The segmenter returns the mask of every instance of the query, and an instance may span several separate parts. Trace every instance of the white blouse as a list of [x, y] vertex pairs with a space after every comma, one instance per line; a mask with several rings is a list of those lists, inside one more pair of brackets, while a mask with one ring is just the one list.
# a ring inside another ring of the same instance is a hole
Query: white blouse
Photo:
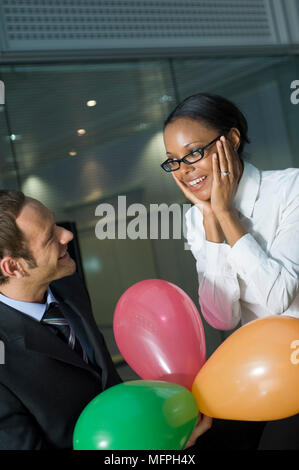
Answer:
[[241, 319], [242, 324], [271, 315], [286, 315], [299, 318], [299, 169], [291, 169], [272, 171], [261, 171], [246, 161], [243, 172], [234, 201], [241, 222], [248, 232], [231, 247], [228, 243], [210, 242], [206, 240], [203, 224], [203, 217], [199, 209], [194, 206], [186, 213], [187, 240], [195, 258], [199, 281], [199, 300], [203, 316], [215, 327], [222, 330], [227, 330], [235, 328]]

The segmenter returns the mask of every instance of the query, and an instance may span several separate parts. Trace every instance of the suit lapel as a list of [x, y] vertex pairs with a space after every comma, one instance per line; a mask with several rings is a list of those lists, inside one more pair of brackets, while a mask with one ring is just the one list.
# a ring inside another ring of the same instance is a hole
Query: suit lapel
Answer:
[[56, 298], [66, 307], [77, 316], [80, 318], [90, 344], [91, 344], [96, 362], [100, 367], [102, 371], [102, 381], [103, 389], [106, 388], [108, 377], [108, 367], [112, 370], [115, 369], [108, 351], [103, 337], [97, 326], [92, 313], [91, 306], [88, 294], [82, 286], [82, 281], [77, 280], [76, 275], [51, 283], [51, 289]]
[[[96, 363], [100, 366], [102, 373], [102, 378], [103, 388], [106, 382], [108, 370], [107, 371], [107, 366], [111, 360], [109, 355], [107, 355], [103, 337], [98, 328], [92, 316], [87, 314], [86, 309], [89, 307], [86, 305], [82, 306], [83, 310], [79, 309], [75, 303], [71, 299], [66, 299], [64, 303], [64, 310], [66, 306], [79, 317], [88, 338], [88, 340], [92, 348], [93, 354], [95, 358]], [[83, 311], [85, 314], [81, 315]]]
[[93, 324], [93, 317], [90, 304], [89, 303], [89, 298], [86, 299], [82, 294], [82, 289], [79, 285], [77, 289], [72, 286], [72, 288], [67, 288], [68, 277], [58, 282], [57, 281], [51, 284], [51, 289], [55, 297], [59, 302], [59, 304], [67, 320], [74, 325], [75, 332], [79, 339], [86, 348], [89, 349], [89, 353], [90, 357], [94, 357], [97, 344], [94, 340], [93, 328], [97, 326]]
[[24, 322], [24, 334], [25, 346], [26, 348], [67, 363], [79, 367], [86, 369], [91, 370], [90, 366], [83, 361], [83, 358], [69, 347], [65, 342], [61, 340], [46, 326], [29, 317], [24, 315], [23, 324]]
[[78, 327], [76, 332], [84, 347], [84, 338], [91, 349], [90, 352], [90, 357], [95, 359], [96, 370], [90, 365], [86, 364], [76, 352], [71, 350], [68, 345], [59, 340], [48, 328], [30, 317], [0, 302], [0, 331], [4, 332], [4, 339], [9, 338], [13, 339], [24, 337], [26, 348], [82, 368], [101, 375], [102, 386], [103, 390], [110, 386], [120, 383], [121, 379], [117, 373], [103, 336], [98, 328], [92, 313], [91, 304], [88, 293], [78, 275], [73, 275], [51, 283], [51, 289], [57, 300], [63, 303], [65, 315], [70, 315]]
[[7, 340], [13, 340], [21, 337], [24, 338], [24, 344], [27, 349], [35, 351], [39, 353], [84, 369], [93, 370], [89, 365], [84, 362], [82, 358], [65, 343], [54, 335], [55, 334], [44, 325], [27, 315], [7, 305], [0, 302], [1, 309], [0, 314], [0, 329], [5, 332], [5, 336]]
[[75, 331], [76, 337], [80, 342], [86, 353], [90, 361], [94, 364], [96, 363], [95, 359], [94, 350], [90, 342], [86, 333], [86, 329], [83, 324], [81, 317], [76, 310], [70, 306], [67, 302], [60, 302], [59, 307], [63, 313], [66, 319]]

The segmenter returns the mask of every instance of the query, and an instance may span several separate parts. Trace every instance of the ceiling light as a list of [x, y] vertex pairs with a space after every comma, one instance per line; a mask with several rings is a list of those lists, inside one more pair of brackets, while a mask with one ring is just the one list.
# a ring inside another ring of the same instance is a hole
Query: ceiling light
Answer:
[[93, 107], [96, 106], [97, 103], [96, 100], [91, 100], [87, 101], [86, 105], [89, 107]]
[[76, 156], [77, 154], [77, 152], [75, 151], [69, 151], [69, 155], [72, 156]]
[[78, 129], [77, 132], [77, 134], [81, 136], [81, 135], [85, 135], [86, 134], [86, 130], [84, 129]]
[[170, 102], [174, 100], [173, 99], [172, 96], [168, 95], [167, 96], [166, 94], [162, 96], [159, 100], [160, 103]]
[[13, 141], [17, 141], [21, 139], [21, 135], [11, 134], [9, 137], [10, 140]]
[[143, 130], [148, 128], [149, 124], [147, 123], [141, 122], [143, 123], [141, 123], [137, 126], [137, 130]]

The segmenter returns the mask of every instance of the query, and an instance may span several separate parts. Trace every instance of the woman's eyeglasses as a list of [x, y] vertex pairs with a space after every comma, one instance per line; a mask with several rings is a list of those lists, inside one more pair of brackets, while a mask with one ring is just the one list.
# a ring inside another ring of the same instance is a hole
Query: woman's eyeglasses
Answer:
[[169, 172], [175, 171], [179, 169], [181, 164], [181, 162], [183, 162], [188, 165], [193, 164], [200, 160], [204, 157], [204, 152], [207, 148], [218, 140], [219, 140], [222, 134], [221, 134], [209, 143], [203, 147], [194, 148], [192, 151], [180, 159], [174, 159], [170, 158], [163, 162], [161, 165], [164, 171]]

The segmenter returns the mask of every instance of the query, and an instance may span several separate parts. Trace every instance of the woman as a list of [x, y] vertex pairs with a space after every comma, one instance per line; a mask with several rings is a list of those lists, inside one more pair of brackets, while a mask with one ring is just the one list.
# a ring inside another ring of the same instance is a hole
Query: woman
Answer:
[[161, 166], [166, 171], [171, 173], [175, 181], [184, 194], [194, 205], [186, 214], [187, 239], [196, 261], [199, 283], [199, 300], [202, 313], [209, 324], [218, 329], [227, 330], [256, 319], [272, 315], [287, 315], [299, 318], [299, 169], [276, 171], [261, 171], [242, 159], [244, 146], [248, 142], [246, 118], [235, 105], [225, 98], [210, 94], [197, 94], [187, 98], [173, 110], [165, 122], [164, 137], [167, 159]]
[[248, 162], [243, 162], [242, 155], [245, 143], [249, 141], [247, 135], [247, 123], [243, 115], [234, 104], [219, 96], [204, 94], [198, 94], [185, 99], [170, 115], [165, 123], [164, 140], [168, 158], [161, 166], [170, 172], [185, 195], [194, 205], [187, 215], [187, 238], [196, 261], [199, 280], [199, 298], [203, 316], [214, 327], [223, 330], [230, 330], [237, 326], [240, 320], [244, 324], [254, 319], [277, 314], [299, 316], [299, 169], [276, 171], [260, 171]]

